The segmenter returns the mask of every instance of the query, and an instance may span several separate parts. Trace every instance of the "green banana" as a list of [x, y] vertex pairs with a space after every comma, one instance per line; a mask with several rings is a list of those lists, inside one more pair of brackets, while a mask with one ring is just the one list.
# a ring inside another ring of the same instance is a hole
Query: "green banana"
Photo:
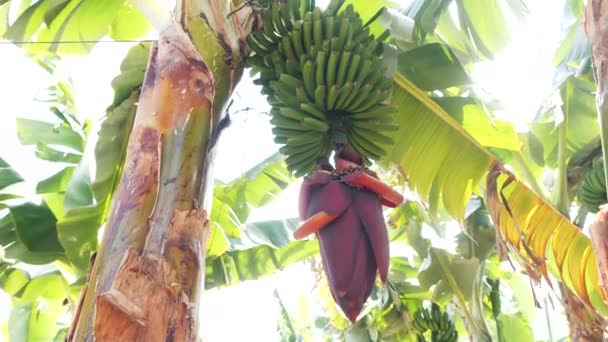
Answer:
[[387, 145], [391, 145], [394, 144], [394, 140], [388, 136], [382, 134], [375, 130], [366, 129], [360, 128], [352, 128], [360, 135], [369, 141]]
[[303, 86], [301, 86], [296, 88], [296, 95], [295, 93], [297, 100], [301, 103], [310, 103], [311, 101], [309, 97], [307, 95], [305, 90]]
[[342, 50], [340, 49], [345, 45], [350, 25], [350, 23], [349, 18], [345, 15], [344, 15], [341, 20], [340, 24], [337, 39], [338, 37], [337, 43], [338, 41], [338, 49]]
[[316, 87], [314, 95], [315, 103], [318, 108], [322, 110], [326, 108], [325, 103], [326, 87], [323, 85], [321, 85]]
[[338, 65], [339, 65], [336, 82], [339, 86], [343, 86], [345, 82], [348, 68], [351, 56], [351, 52], [349, 51], [343, 51], [340, 55], [340, 57]]
[[378, 159], [382, 156], [368, 149], [367, 148], [367, 147], [363, 145], [365, 144], [360, 142], [357, 137], [354, 136], [353, 132], [349, 131], [347, 135], [347, 138], [348, 142], [351, 146], [353, 148], [360, 154], [367, 158], [376, 159]]
[[302, 70], [303, 78], [303, 82], [306, 92], [310, 98], [314, 97], [315, 86], [315, 82], [314, 77], [315, 76], [313, 68], [313, 63], [310, 59], [304, 63], [304, 65]]
[[302, 37], [301, 33], [302, 27], [302, 23], [301, 21], [297, 21], [294, 25], [293, 29], [289, 34], [295, 53], [297, 56], [301, 56], [305, 54], [304, 48], [302, 45]]
[[321, 46], [323, 42], [323, 34], [321, 16], [321, 12], [319, 8], [315, 8], [313, 12], [313, 17], [312, 15], [313, 23], [313, 39], [314, 45], [317, 50], [321, 49]]
[[294, 89], [298, 87], [302, 87], [303, 83], [301, 79], [297, 77], [291, 76], [293, 75], [283, 73], [283, 74], [279, 75], [279, 82], [280, 82], [288, 86], [289, 88]]
[[277, 127], [273, 127], [272, 129], [272, 133], [277, 137], [279, 137], [287, 139], [290, 137], [304, 133], [300, 130], [294, 130]]
[[291, 146], [304, 145], [308, 145], [312, 144], [319, 143], [320, 134], [317, 132], [307, 132], [305, 133], [304, 133], [293, 135], [287, 138], [287, 142], [286, 143]]
[[317, 85], [318, 86], [327, 84], [325, 80], [326, 75], [326, 71], [325, 67], [327, 62], [327, 56], [325, 52], [323, 51], [319, 51], [316, 58], [315, 81]]
[[326, 119], [325, 114], [318, 109], [313, 105], [308, 103], [301, 103], [300, 105], [300, 109], [310, 114], [320, 120], [325, 121]]
[[335, 105], [334, 109], [335, 109], [339, 110], [343, 108], [343, 105], [346, 99], [347, 99], [353, 88], [353, 84], [349, 82], [344, 85], [336, 102]]
[[293, 29], [293, 17], [290, 12], [291, 5], [288, 3], [281, 3], [280, 6], [280, 16], [283, 21], [285, 29], [289, 32]]
[[306, 114], [294, 109], [290, 107], [283, 107], [279, 108], [280, 115], [286, 118], [291, 119], [296, 121], [300, 121], [304, 119], [306, 116]]
[[333, 37], [334, 31], [334, 16], [325, 16], [324, 24], [324, 38], [325, 40], [330, 39]]
[[361, 55], [357, 54], [353, 54], [351, 58], [350, 59], [350, 64], [348, 67], [348, 71], [346, 74], [346, 82], [353, 82], [355, 79], [356, 74], [357, 76], [357, 71], [359, 68], [359, 62], [361, 62]]
[[392, 115], [398, 108], [394, 106], [382, 105], [376, 105], [366, 110], [352, 114], [348, 117], [354, 120], [366, 120], [379, 118], [384, 117], [388, 115]]
[[274, 30], [280, 34], [282, 36], [284, 36], [287, 32], [287, 30], [284, 25], [282, 20], [280, 11], [281, 3], [276, 3], [278, 4], [273, 5], [271, 9], [272, 23], [274, 27]]
[[329, 125], [325, 122], [316, 119], [311, 117], [305, 117], [301, 122], [303, 126], [316, 131], [323, 133], [327, 132], [329, 129]]
[[285, 71], [289, 74], [293, 76], [299, 76], [300, 74], [300, 68], [299, 63], [294, 60], [288, 59], [285, 63]]
[[289, 59], [294, 60], [298, 60], [295, 53], [294, 49], [292, 48], [291, 39], [286, 35], [281, 38], [281, 45], [285, 54], [288, 60]]
[[388, 92], [379, 90], [375, 91], [372, 91], [365, 99], [362, 103], [357, 106], [354, 106], [352, 109], [353, 112], [358, 112], [365, 111], [383, 101], [388, 97]]
[[338, 60], [339, 53], [336, 51], [332, 51], [329, 56], [329, 58], [327, 64], [326, 80], [325, 83], [327, 87], [330, 87], [335, 84], [336, 76], [336, 71]]
[[310, 53], [310, 50], [313, 46], [313, 29], [312, 14], [311, 12], [307, 12], [304, 16], [303, 25], [302, 31], [304, 40], [304, 48], [306, 49], [307, 53]]
[[327, 109], [334, 109], [335, 105], [336, 102], [340, 93], [340, 91], [336, 85], [333, 85], [329, 87], [329, 89], [327, 99]]
[[305, 127], [303, 127], [299, 121], [294, 120], [286, 118], [282, 116], [275, 116], [270, 120], [271, 124], [272, 124], [280, 128], [291, 130], [300, 131], [309, 131], [309, 129]]
[[383, 156], [387, 153], [386, 152], [383, 148], [376, 144], [374, 141], [370, 140], [364, 136], [360, 133], [360, 130], [352, 130], [351, 132], [351, 136], [356, 140], [367, 150], [378, 156]]

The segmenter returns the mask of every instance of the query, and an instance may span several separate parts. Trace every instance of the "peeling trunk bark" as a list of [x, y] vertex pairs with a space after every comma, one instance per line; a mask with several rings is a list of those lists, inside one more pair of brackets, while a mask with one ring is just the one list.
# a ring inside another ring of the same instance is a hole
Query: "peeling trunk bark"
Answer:
[[198, 341], [198, 313], [202, 291], [204, 287], [205, 255], [210, 227], [208, 216], [212, 179], [214, 150], [221, 118], [229, 98], [242, 73], [244, 56], [247, 52], [245, 40], [248, 30], [245, 24], [250, 12], [247, 7], [236, 15], [227, 15], [241, 4], [217, 0], [185, 0], [178, 4], [176, 21], [163, 31], [152, 48], [137, 110], [136, 119], [130, 138], [121, 182], [115, 194], [101, 245], [90, 272], [89, 281], [82, 294], [67, 341]]
[[595, 221], [590, 225], [589, 230], [594, 251], [597, 261], [599, 274], [601, 283], [605, 297], [608, 293], [608, 205], [604, 205], [600, 207], [600, 211], [596, 215]]

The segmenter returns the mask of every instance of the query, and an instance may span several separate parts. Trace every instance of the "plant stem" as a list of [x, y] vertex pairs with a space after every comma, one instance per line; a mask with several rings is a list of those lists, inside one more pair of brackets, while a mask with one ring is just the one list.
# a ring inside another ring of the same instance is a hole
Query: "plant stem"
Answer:
[[565, 216], [569, 218], [569, 207], [570, 203], [568, 194], [567, 181], [567, 162], [566, 158], [567, 146], [567, 136], [568, 114], [564, 112], [564, 118], [558, 129], [558, 167], [556, 173], [556, 177], [552, 193], [552, 202], [556, 209]]
[[596, 94], [596, 102], [598, 115], [600, 126], [600, 131], [602, 150], [602, 154], [605, 166], [604, 171], [605, 182], [608, 192], [608, 169], [606, 166], [606, 161], [608, 161], [608, 98], [608, 93], [605, 89]]
[[551, 325], [550, 314], [549, 310], [548, 309], [549, 305], [546, 295], [543, 301], [544, 301], [544, 308], [545, 316], [549, 338], [549, 342], [553, 342], [554, 340], [554, 338]]

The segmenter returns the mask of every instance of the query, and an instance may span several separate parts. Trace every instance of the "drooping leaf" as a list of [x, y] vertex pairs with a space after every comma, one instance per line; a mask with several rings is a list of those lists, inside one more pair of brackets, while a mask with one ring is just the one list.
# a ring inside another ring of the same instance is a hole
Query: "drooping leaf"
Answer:
[[497, 166], [488, 177], [486, 203], [494, 221], [500, 230], [500, 235], [518, 261], [525, 267], [530, 277], [537, 280], [548, 277], [549, 273], [561, 281], [581, 299], [602, 315], [608, 315], [608, 310], [599, 281], [596, 259], [590, 239], [585, 235], [572, 223], [507, 171]]
[[0, 190], [10, 185], [23, 181], [23, 179], [10, 165], [0, 158]]
[[[409, 184], [436, 209], [440, 197], [448, 213], [456, 217], [462, 217], [467, 201], [481, 179], [487, 176], [487, 187], [486, 205], [507, 244], [516, 255], [521, 255], [518, 259], [532, 277], [539, 279], [550, 272], [601, 315], [608, 315], [608, 307], [604, 302], [603, 293], [599, 285], [596, 261], [589, 239], [565, 217], [513, 176], [500, 167], [500, 163], [449, 115], [412, 84], [397, 73], [395, 79], [397, 86], [392, 102], [400, 108], [396, 117], [400, 128], [391, 157], [409, 177]], [[543, 262], [546, 255], [548, 260]]]

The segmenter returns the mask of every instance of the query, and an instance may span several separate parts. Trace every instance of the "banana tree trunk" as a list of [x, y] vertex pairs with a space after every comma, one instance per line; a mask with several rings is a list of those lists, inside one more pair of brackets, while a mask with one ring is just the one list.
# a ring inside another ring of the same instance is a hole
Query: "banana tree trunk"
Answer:
[[88, 284], [83, 291], [67, 341], [194, 341], [198, 339], [198, 314], [204, 281], [205, 255], [210, 226], [208, 218], [213, 172], [214, 149], [221, 126], [222, 115], [232, 92], [242, 73], [251, 12], [248, 7], [241, 8], [240, 3], [220, 0], [179, 0], [174, 21], [163, 30], [151, 51], [138, 105], [135, 124], [130, 137], [122, 179], [114, 198], [101, 245], [91, 268]]
[[[597, 84], [596, 103], [599, 121], [603, 156], [604, 160], [608, 160], [608, 88], [606, 88], [608, 84], [608, 28], [605, 23], [608, 18], [608, 1], [598, 0], [589, 0], [586, 5], [585, 12], [584, 25], [586, 33], [591, 45], [593, 65], [595, 77]], [[598, 269], [603, 287], [606, 289], [606, 277], [608, 261], [606, 258], [608, 255], [608, 243], [606, 231], [605, 218], [601, 217], [606, 209], [602, 209], [598, 216], [598, 220], [592, 226], [590, 230], [593, 244], [594, 252], [598, 262]], [[605, 340], [602, 330], [605, 327], [601, 326], [590, 333], [584, 330], [571, 332], [571, 337], [578, 338], [582, 341], [593, 340]], [[604, 171], [605, 180], [608, 180], [608, 166]], [[573, 325], [571, 321], [571, 331]], [[601, 325], [605, 325], [604, 321]]]

